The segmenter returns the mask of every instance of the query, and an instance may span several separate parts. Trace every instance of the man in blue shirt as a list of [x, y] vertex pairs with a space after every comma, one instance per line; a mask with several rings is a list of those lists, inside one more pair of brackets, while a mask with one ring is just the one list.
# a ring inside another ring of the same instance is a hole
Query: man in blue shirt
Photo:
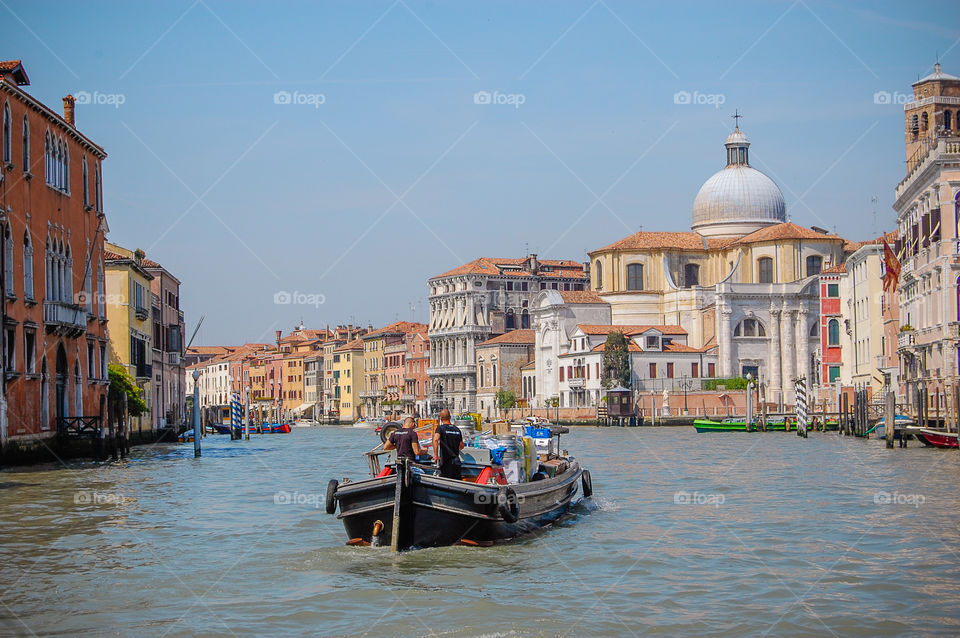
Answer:
[[459, 429], [451, 424], [451, 416], [449, 410], [445, 409], [440, 412], [440, 424], [435, 431], [433, 437], [433, 447], [439, 469], [439, 476], [461, 480], [462, 476], [460, 457], [460, 450], [465, 446], [462, 435]]

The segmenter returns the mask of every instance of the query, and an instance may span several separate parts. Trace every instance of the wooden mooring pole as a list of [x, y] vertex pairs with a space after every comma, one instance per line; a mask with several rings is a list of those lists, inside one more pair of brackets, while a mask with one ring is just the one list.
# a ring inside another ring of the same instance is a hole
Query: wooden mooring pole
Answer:
[[887, 449], [894, 449], [895, 409], [896, 405], [896, 394], [892, 391], [888, 391], [885, 397], [885, 436], [886, 442], [885, 444]]

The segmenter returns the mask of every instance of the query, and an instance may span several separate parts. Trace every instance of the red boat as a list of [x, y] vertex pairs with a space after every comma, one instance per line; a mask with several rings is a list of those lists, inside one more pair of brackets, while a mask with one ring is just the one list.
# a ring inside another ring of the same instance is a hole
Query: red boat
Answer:
[[912, 429], [912, 433], [924, 444], [931, 447], [946, 448], [958, 448], [958, 434], [955, 432], [949, 432], [926, 428]]

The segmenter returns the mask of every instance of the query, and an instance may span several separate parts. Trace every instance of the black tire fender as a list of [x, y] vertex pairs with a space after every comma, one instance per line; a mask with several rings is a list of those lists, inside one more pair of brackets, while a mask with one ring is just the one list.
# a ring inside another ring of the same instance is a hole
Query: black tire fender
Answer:
[[592, 497], [593, 493], [592, 478], [589, 470], [583, 470], [581, 477], [582, 488], [584, 497], [588, 498]]
[[512, 487], [507, 487], [499, 491], [498, 496], [498, 512], [505, 522], [510, 523], [515, 523], [519, 517], [519, 505], [516, 493]]
[[336, 510], [337, 504], [336, 492], [339, 486], [337, 479], [331, 479], [328, 483], [326, 492], [325, 507], [326, 514], [334, 514]]
[[386, 443], [389, 439], [390, 435], [399, 430], [399, 426], [394, 423], [388, 423], [381, 427], [379, 435], [383, 443]]

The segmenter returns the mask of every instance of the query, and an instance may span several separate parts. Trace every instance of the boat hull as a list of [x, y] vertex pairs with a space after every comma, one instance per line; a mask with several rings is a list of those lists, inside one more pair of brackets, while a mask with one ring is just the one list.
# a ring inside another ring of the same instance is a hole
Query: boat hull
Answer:
[[[488, 486], [423, 474], [413, 474], [401, 500], [397, 548], [404, 549], [451, 545], [462, 542], [470, 544], [488, 544], [512, 538], [538, 529], [560, 518], [575, 502], [583, 469], [574, 461], [567, 470], [557, 477], [536, 482], [508, 486], [516, 493], [518, 520], [510, 522], [501, 515], [498, 504], [502, 499], [505, 486]], [[390, 546], [394, 532], [393, 519], [397, 477], [393, 475], [340, 485], [336, 491], [336, 499], [340, 509], [338, 517], [342, 520], [350, 542], [360, 542]], [[383, 531], [374, 538], [374, 527], [379, 520]]]
[[958, 435], [955, 433], [943, 432], [926, 428], [919, 428], [910, 430], [921, 442], [930, 447], [945, 448], [958, 448]]

